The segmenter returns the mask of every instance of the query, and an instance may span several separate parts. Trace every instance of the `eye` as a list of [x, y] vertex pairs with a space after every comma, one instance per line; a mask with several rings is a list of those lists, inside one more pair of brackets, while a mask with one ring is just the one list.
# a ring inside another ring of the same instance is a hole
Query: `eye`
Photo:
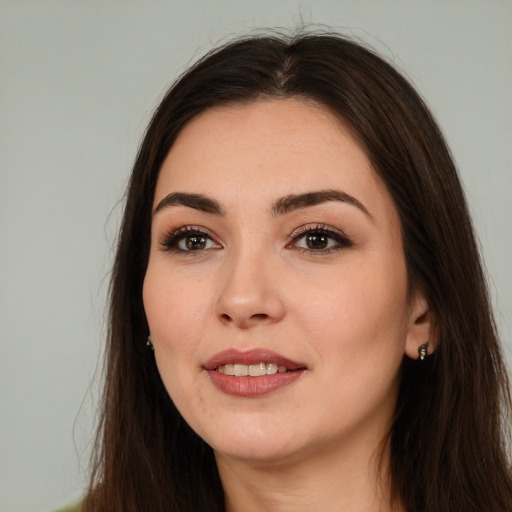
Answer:
[[348, 247], [353, 245], [352, 241], [344, 234], [339, 230], [321, 225], [314, 226], [303, 226], [297, 229], [291, 236], [292, 242], [288, 247], [297, 249], [311, 253], [328, 253]]
[[189, 251], [203, 250], [204, 249], [211, 248], [215, 245], [212, 240], [205, 236], [201, 234], [196, 234], [192, 235], [188, 235], [183, 237], [178, 241], [177, 246], [180, 250]]
[[170, 252], [201, 252], [210, 249], [218, 249], [220, 247], [207, 232], [192, 226], [184, 226], [164, 236], [160, 241], [163, 250]]

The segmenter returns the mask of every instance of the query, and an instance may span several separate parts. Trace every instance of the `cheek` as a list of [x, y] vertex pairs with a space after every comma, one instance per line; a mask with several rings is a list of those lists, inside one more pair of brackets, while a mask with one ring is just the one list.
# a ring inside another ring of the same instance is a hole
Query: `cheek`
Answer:
[[304, 327], [314, 340], [319, 352], [326, 353], [333, 351], [339, 352], [345, 358], [356, 358], [363, 354], [378, 358], [386, 357], [385, 352], [391, 352], [395, 358], [403, 353], [407, 328], [407, 291], [405, 266], [396, 265], [392, 271], [379, 265], [362, 269], [351, 268], [351, 272], [340, 272], [336, 279], [330, 279], [310, 287], [300, 298], [298, 303], [303, 310], [301, 317]]
[[204, 283], [200, 280], [196, 280], [193, 285], [180, 281], [179, 273], [173, 273], [166, 269], [159, 269], [150, 264], [144, 280], [143, 293], [143, 300], [150, 331], [156, 352], [166, 353], [181, 358], [191, 354], [201, 334], [205, 331], [206, 313], [210, 308], [208, 296], [204, 289]]
[[[185, 285], [163, 265], [158, 266], [150, 264], [144, 280], [143, 293], [143, 301], [154, 348], [157, 367], [167, 392], [182, 413], [186, 413], [190, 401], [189, 390], [194, 389], [195, 379], [202, 369], [197, 356], [201, 338], [207, 330], [205, 323], [205, 312], [209, 307], [206, 301], [207, 294], [198, 292], [203, 289], [198, 281], [196, 286]], [[196, 407], [204, 408], [201, 402], [199, 390], [196, 390]]]

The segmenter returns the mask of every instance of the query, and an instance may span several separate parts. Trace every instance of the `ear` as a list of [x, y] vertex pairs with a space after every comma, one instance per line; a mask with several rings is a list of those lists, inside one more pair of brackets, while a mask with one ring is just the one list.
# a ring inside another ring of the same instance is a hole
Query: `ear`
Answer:
[[418, 291], [414, 293], [410, 306], [409, 321], [405, 349], [405, 354], [412, 359], [419, 359], [419, 348], [426, 343], [428, 343], [427, 350], [427, 355], [432, 355], [439, 343], [439, 335], [436, 314], [431, 308], [423, 293]]

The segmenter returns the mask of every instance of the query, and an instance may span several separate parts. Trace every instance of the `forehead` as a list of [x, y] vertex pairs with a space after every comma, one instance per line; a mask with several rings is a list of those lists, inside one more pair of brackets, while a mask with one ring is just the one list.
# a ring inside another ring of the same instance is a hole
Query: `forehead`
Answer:
[[343, 122], [326, 108], [314, 102], [297, 99], [261, 100], [249, 104], [233, 105], [211, 108], [195, 118], [181, 131], [162, 166], [157, 184], [155, 205], [169, 193], [175, 191], [208, 194], [228, 205], [236, 200], [240, 205], [253, 203], [257, 199], [272, 201], [280, 196], [322, 189], [338, 189], [355, 196], [368, 203], [368, 207], [394, 208], [386, 188], [374, 170], [367, 156]]

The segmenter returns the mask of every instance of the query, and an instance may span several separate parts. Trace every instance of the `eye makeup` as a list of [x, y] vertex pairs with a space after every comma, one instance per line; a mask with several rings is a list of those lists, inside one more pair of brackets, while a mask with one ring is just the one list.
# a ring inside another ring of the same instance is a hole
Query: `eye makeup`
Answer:
[[163, 234], [159, 239], [160, 250], [172, 253], [195, 253], [210, 249], [220, 249], [221, 247], [213, 238], [208, 230], [202, 227], [189, 225], [186, 225], [179, 228]]
[[[316, 223], [303, 225], [295, 229], [288, 237], [289, 242], [285, 245], [286, 249], [295, 250], [317, 256], [323, 256], [354, 246], [353, 241], [341, 230], [325, 224]], [[160, 251], [178, 254], [184, 254], [199, 253], [209, 250], [222, 248], [208, 229], [193, 225], [185, 225], [164, 234], [159, 238]]]
[[291, 241], [287, 246], [288, 249], [294, 249], [312, 254], [320, 256], [329, 254], [354, 246], [353, 241], [344, 233], [340, 230], [331, 226], [323, 224], [307, 224], [295, 229], [290, 236]]

